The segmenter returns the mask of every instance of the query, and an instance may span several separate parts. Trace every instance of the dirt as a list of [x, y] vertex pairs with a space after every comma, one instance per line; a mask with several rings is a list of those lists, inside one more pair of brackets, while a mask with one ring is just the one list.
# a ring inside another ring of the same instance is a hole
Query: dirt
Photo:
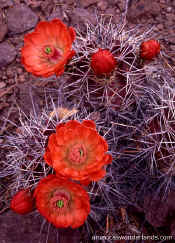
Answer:
[[[30, 95], [31, 88], [39, 109], [44, 105], [44, 99], [43, 88], [57, 88], [57, 83], [51, 83], [46, 79], [40, 79], [35, 77], [27, 72], [22, 65], [20, 59], [20, 51], [23, 44], [24, 35], [34, 29], [37, 23], [42, 20], [50, 20], [56, 18], [60, 18], [65, 24], [84, 30], [84, 24], [87, 20], [96, 24], [95, 12], [96, 8], [100, 14], [113, 15], [113, 23], [117, 22], [125, 10], [125, 1], [121, 0], [59, 0], [47, 0], [43, 1], [37, 0], [18, 0], [14, 1], [8, 0], [0, 0], [0, 117], [9, 119], [13, 122], [18, 122], [18, 106], [28, 115], [33, 106], [30, 100]], [[154, 26], [152, 36], [159, 40], [167, 55], [172, 63], [175, 49], [175, 0], [130, 0], [129, 3], [127, 17], [127, 27], [130, 28], [140, 24], [140, 29], [144, 31], [149, 24]], [[0, 210], [0, 243], [10, 243], [14, 242], [19, 243], [35, 243], [39, 242], [44, 243], [47, 237], [47, 229], [40, 233], [40, 224], [39, 219], [33, 220], [32, 215], [23, 217], [15, 214], [8, 209], [8, 205], [2, 204]], [[61, 233], [61, 238], [56, 234], [53, 236], [49, 233], [48, 243], [53, 243], [60, 242], [62, 243], [70, 241], [70, 234], [72, 242], [82, 242], [77, 232], [72, 233], [66, 231]], [[0, 146], [5, 143], [4, 135], [8, 133], [12, 132], [17, 128], [11, 123], [6, 123], [2, 118], [0, 121]], [[2, 160], [5, 158], [6, 150], [1, 150], [0, 155]]]

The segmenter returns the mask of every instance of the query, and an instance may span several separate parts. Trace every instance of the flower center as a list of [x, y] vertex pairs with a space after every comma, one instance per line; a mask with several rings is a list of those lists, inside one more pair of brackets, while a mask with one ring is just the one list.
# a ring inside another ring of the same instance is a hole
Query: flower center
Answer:
[[60, 208], [64, 207], [64, 201], [62, 200], [58, 200], [56, 203], [57, 207]]
[[62, 56], [62, 54], [61, 50], [59, 50], [56, 48], [52, 46], [48, 45], [47, 45], [43, 47], [42, 51], [44, 56], [48, 58], [49, 60], [49, 61], [53, 62], [57, 62]]
[[59, 190], [59, 189], [55, 191], [51, 198], [50, 203], [52, 209], [57, 211], [64, 212], [67, 210], [70, 200], [70, 196], [68, 192], [63, 190], [64, 189]]
[[82, 144], [78, 144], [74, 145], [71, 149], [69, 153], [69, 160], [74, 164], [80, 164], [84, 162], [86, 158], [87, 154], [85, 146]]
[[44, 46], [43, 50], [44, 54], [48, 57], [52, 57], [54, 52], [55, 51], [53, 47], [48, 45], [49, 46]]
[[45, 53], [48, 54], [50, 54], [52, 51], [51, 47], [46, 47], [45, 49]]

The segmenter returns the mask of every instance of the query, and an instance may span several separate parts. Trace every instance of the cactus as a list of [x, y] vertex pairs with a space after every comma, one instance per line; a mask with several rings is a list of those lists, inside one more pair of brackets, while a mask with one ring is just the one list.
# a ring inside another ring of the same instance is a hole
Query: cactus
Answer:
[[[126, 32], [125, 27], [126, 17], [121, 24], [114, 25], [111, 18], [97, 16], [97, 26], [88, 23], [85, 33], [77, 32], [77, 38], [72, 46], [76, 54], [67, 65], [64, 74], [58, 81], [60, 85], [59, 89], [45, 90], [45, 108], [37, 114], [34, 106], [29, 117], [20, 108], [19, 113], [19, 124], [16, 134], [10, 134], [5, 138], [9, 141], [4, 147], [10, 151], [7, 155], [0, 176], [1, 178], [10, 177], [9, 188], [12, 196], [21, 188], [34, 189], [42, 178], [50, 174], [54, 174], [54, 170], [44, 162], [43, 156], [48, 142], [49, 135], [54, 133], [57, 125], [74, 119], [80, 122], [86, 119], [94, 120], [99, 134], [106, 140], [109, 147], [109, 152], [113, 158], [112, 164], [106, 166], [106, 177], [85, 187], [90, 197], [91, 211], [80, 232], [88, 232], [88, 239], [99, 230], [104, 231], [105, 225], [108, 215], [115, 215], [116, 208], [122, 205], [127, 206], [140, 206], [149, 190], [158, 194], [163, 192], [164, 196], [174, 187], [174, 161], [174, 87], [170, 71], [162, 65], [161, 60], [157, 59], [148, 64], [142, 63], [139, 54], [140, 45], [149, 35], [150, 30], [139, 34], [139, 26]], [[96, 73], [91, 67], [91, 57], [100, 49], [111, 54], [115, 60], [109, 73]], [[38, 216], [38, 211], [33, 213]]]

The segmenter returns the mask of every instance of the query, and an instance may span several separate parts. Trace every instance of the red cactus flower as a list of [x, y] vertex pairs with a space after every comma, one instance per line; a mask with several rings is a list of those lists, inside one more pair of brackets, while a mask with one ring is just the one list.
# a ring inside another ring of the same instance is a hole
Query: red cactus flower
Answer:
[[95, 123], [90, 120], [85, 120], [81, 123], [75, 120], [73, 120], [66, 123], [58, 125], [56, 128], [56, 132], [50, 135], [44, 158], [46, 162], [55, 169], [57, 175], [76, 180], [81, 181], [82, 184], [87, 184], [91, 181], [96, 181], [102, 178], [106, 173], [102, 166], [112, 162], [112, 156], [106, 153], [108, 149], [107, 143], [104, 138], [100, 136], [96, 130]]
[[11, 201], [10, 206], [11, 209], [15, 212], [19, 214], [26, 214], [32, 211], [33, 211], [34, 207], [34, 199], [31, 194], [31, 192], [27, 189], [23, 189], [21, 190], [15, 194]]
[[68, 60], [72, 58], [75, 53], [72, 49], [72, 43], [75, 38], [75, 32], [72, 27], [68, 28], [59, 19], [55, 19], [49, 22], [45, 21], [40, 22], [32, 33], [25, 35], [24, 40], [24, 46], [22, 49], [22, 61], [27, 71], [32, 73], [37, 76], [41, 76], [46, 77], [56, 74], [57, 76], [61, 75], [64, 71], [64, 67]]
[[140, 47], [140, 54], [141, 58], [148, 60], [150, 60], [157, 56], [160, 52], [160, 43], [156, 40], [147, 40], [149, 41], [142, 42], [141, 46]]
[[91, 60], [91, 67], [95, 73], [95, 74], [99, 75], [103, 74], [107, 74], [113, 71], [116, 65], [116, 61], [114, 57], [110, 51], [105, 49], [99, 49], [97, 52], [92, 55]]
[[63, 228], [68, 227], [76, 228], [82, 225], [85, 221], [87, 217], [90, 212], [90, 206], [89, 197], [86, 191], [79, 185], [70, 181], [64, 180], [54, 175], [50, 175], [40, 180], [37, 186], [34, 193], [34, 197], [36, 198], [36, 206], [40, 213], [42, 215], [50, 222], [54, 225], [59, 228]]

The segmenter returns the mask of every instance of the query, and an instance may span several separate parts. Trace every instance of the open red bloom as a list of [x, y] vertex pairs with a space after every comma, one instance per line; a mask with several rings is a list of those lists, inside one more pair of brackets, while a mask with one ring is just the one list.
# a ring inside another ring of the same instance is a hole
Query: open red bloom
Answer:
[[149, 41], [142, 42], [141, 46], [140, 47], [140, 54], [141, 58], [148, 60], [150, 60], [157, 56], [159, 54], [160, 50], [160, 43], [156, 40], [147, 40]]
[[91, 60], [91, 67], [95, 73], [95, 74], [99, 75], [103, 74], [107, 74], [113, 71], [116, 65], [116, 61], [114, 57], [111, 52], [105, 49], [99, 49], [97, 52], [92, 55]]
[[32, 73], [37, 76], [41, 76], [46, 77], [56, 74], [57, 76], [61, 75], [64, 71], [64, 67], [68, 60], [72, 58], [75, 53], [72, 49], [72, 43], [75, 38], [75, 32], [72, 27], [68, 28], [65, 24], [58, 19], [55, 19], [49, 22], [43, 21], [38, 24], [35, 30], [31, 33], [25, 35], [24, 40], [24, 46], [22, 49], [22, 61], [27, 71]]
[[90, 212], [90, 206], [89, 197], [86, 191], [79, 185], [75, 183], [65, 180], [59, 178], [54, 175], [50, 175], [40, 180], [37, 186], [34, 193], [34, 197], [36, 198], [36, 206], [40, 213], [50, 222], [59, 228], [69, 227], [76, 228], [82, 225], [85, 221], [87, 217]]
[[10, 208], [15, 212], [19, 214], [26, 214], [30, 212], [34, 209], [34, 200], [32, 196], [30, 191], [27, 189], [23, 189], [16, 193], [12, 199], [10, 204]]
[[66, 123], [59, 124], [56, 128], [56, 132], [50, 135], [44, 158], [47, 163], [54, 168], [57, 174], [58, 175], [76, 180], [81, 181], [81, 183], [87, 184], [91, 181], [96, 181], [102, 178], [106, 173], [102, 166], [112, 162], [112, 156], [106, 153], [108, 149], [107, 142], [98, 133], [94, 122], [90, 120], [85, 120], [81, 123], [75, 120], [72, 120]]

